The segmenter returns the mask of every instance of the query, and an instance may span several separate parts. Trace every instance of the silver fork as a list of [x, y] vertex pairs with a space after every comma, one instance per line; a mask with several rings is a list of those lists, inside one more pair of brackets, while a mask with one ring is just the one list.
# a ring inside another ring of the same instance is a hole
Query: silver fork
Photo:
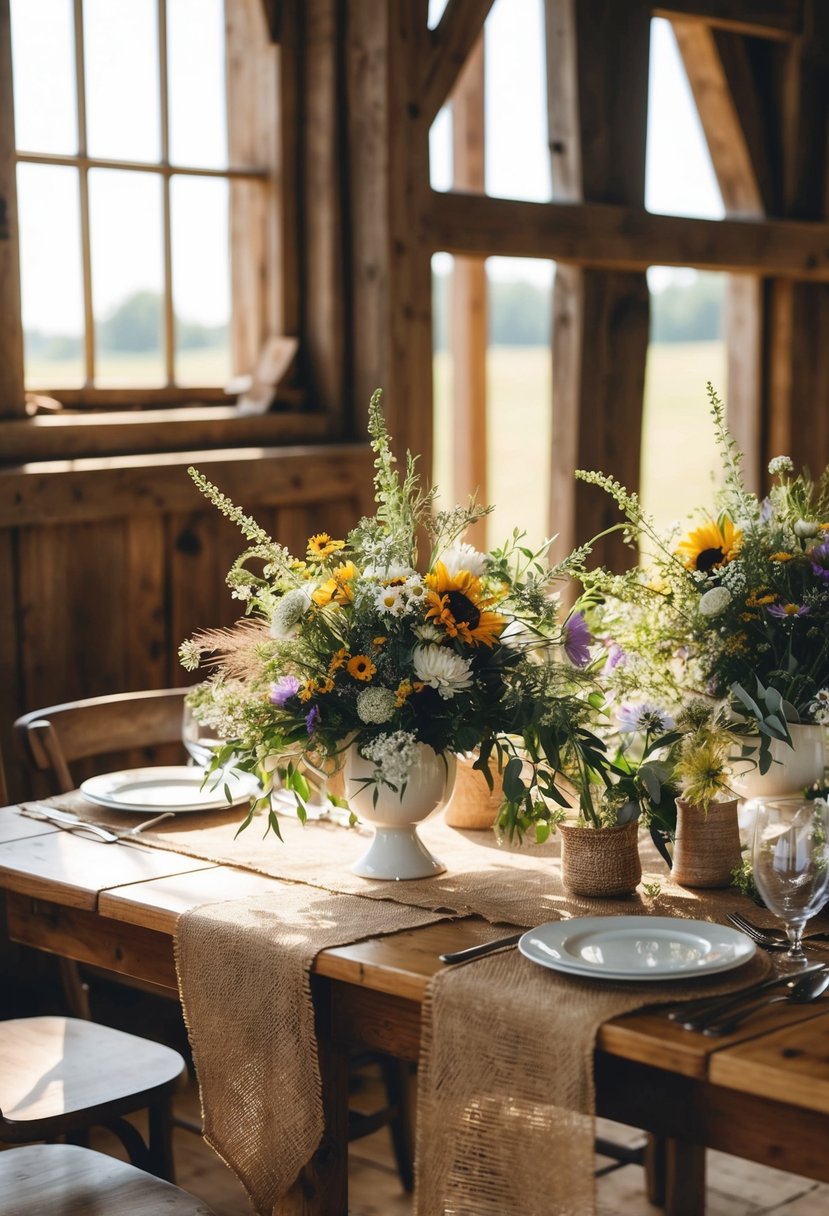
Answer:
[[128, 829], [112, 829], [81, 819], [75, 815], [43, 803], [32, 803], [24, 805], [19, 803], [20, 813], [30, 818], [51, 824], [70, 832], [86, 832], [104, 843], [114, 843], [135, 838], [146, 829], [171, 816], [173, 812], [167, 811], [139, 823]]
[[[788, 949], [789, 943], [785, 931], [776, 927], [764, 928], [754, 924], [738, 912], [727, 913], [727, 918], [733, 926], [746, 934], [757, 944], [769, 950]], [[803, 940], [815, 942], [829, 942], [829, 933], [820, 931], [804, 934]]]

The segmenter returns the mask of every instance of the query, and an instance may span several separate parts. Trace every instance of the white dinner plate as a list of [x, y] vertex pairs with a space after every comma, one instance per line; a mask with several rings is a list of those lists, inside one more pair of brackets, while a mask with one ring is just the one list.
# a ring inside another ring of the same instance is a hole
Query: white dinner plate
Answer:
[[[245, 801], [260, 790], [259, 782], [253, 774], [226, 772], [216, 785], [216, 775], [211, 775], [206, 785], [202, 788], [204, 774], [202, 768], [186, 766], [155, 766], [97, 775], [82, 782], [80, 789], [89, 800], [110, 809], [133, 812], [149, 810], [168, 811], [179, 813], [221, 809]], [[227, 801], [224, 790], [225, 783], [230, 791], [231, 803]]]
[[575, 917], [565, 921], [546, 923], [524, 934], [519, 943], [520, 952], [530, 960], [548, 968], [577, 975], [616, 980], [669, 980], [725, 971], [742, 965], [754, 955], [757, 947], [746, 935], [732, 928], [713, 923], [669, 917], [644, 916]]

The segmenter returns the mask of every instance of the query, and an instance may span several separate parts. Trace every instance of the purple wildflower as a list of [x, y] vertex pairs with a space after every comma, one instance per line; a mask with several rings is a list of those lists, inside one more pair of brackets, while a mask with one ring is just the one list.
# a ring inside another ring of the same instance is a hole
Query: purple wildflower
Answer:
[[822, 543], [812, 548], [808, 555], [811, 561], [812, 569], [815, 575], [823, 579], [829, 580], [829, 541], [823, 541]]
[[[780, 619], [791, 619], [802, 617], [810, 612], [809, 606], [792, 603], [788, 603], [783, 605], [773, 604], [767, 606], [767, 612], [773, 617]], [[829, 571], [827, 571], [827, 577], [829, 577]]]
[[623, 648], [616, 642], [611, 642], [608, 649], [605, 667], [606, 672], [614, 671], [616, 667], [625, 667], [627, 660], [627, 655]]
[[563, 644], [565, 653], [570, 662], [577, 667], [585, 667], [590, 659], [589, 645], [593, 639], [583, 615], [579, 612], [573, 612], [564, 624], [564, 631]]
[[318, 706], [313, 706], [306, 717], [306, 728], [308, 735], [312, 735], [318, 727], [321, 717], [320, 711]]
[[662, 708], [654, 703], [635, 703], [625, 702], [619, 708], [615, 717], [619, 728], [622, 732], [631, 733], [638, 731], [667, 731], [673, 729], [675, 722]]
[[288, 700], [297, 694], [300, 684], [298, 678], [292, 675], [286, 675], [280, 677], [276, 682], [271, 684], [269, 699], [274, 706], [284, 708]]

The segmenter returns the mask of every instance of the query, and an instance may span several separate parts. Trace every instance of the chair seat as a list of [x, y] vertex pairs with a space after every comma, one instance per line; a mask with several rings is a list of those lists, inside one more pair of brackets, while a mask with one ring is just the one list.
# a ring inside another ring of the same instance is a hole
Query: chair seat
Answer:
[[18, 1216], [160, 1216], [215, 1216], [211, 1208], [184, 1191], [112, 1157], [72, 1145], [56, 1144], [52, 1145], [34, 1145], [0, 1152], [0, 1212]]
[[175, 1082], [184, 1070], [184, 1062], [179, 1053], [165, 1046], [96, 1023], [54, 1016], [10, 1020], [0, 1023], [0, 1113], [9, 1122], [38, 1122], [117, 1103]]

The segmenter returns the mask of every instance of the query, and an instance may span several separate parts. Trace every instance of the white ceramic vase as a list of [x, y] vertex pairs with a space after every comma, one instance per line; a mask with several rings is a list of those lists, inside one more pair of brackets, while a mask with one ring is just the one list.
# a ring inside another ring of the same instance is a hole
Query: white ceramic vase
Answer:
[[788, 794], [797, 794], [805, 787], [823, 781], [826, 760], [825, 753], [825, 728], [819, 725], [807, 724], [788, 724], [793, 746], [777, 740], [771, 742], [772, 765], [766, 774], [760, 774], [759, 769], [746, 762], [744, 771], [740, 774], [739, 763], [732, 784], [734, 790], [742, 799], [770, 798]]
[[430, 853], [417, 834], [417, 825], [442, 807], [452, 794], [456, 771], [455, 756], [450, 753], [436, 753], [429, 745], [419, 744], [419, 757], [410, 770], [403, 794], [381, 783], [364, 783], [372, 776], [375, 766], [360, 755], [355, 745], [347, 753], [344, 770], [345, 794], [351, 808], [361, 820], [374, 826], [374, 836], [367, 850], [352, 867], [352, 871], [361, 877], [385, 880], [406, 880], [431, 877], [444, 872], [445, 866]]

